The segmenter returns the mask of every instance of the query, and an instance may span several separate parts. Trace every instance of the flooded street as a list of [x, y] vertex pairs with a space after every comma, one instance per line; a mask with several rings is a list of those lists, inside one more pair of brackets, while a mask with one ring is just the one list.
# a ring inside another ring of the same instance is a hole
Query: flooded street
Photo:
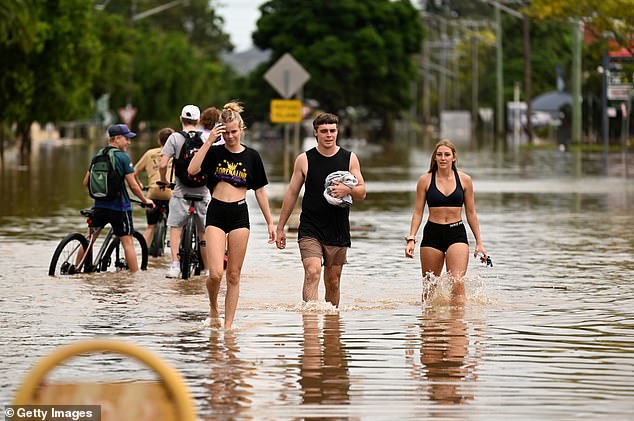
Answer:
[[[473, 177], [482, 238], [495, 266], [489, 269], [471, 258], [466, 282], [468, 305], [453, 308], [441, 293], [430, 306], [421, 306], [421, 279], [418, 249], [414, 260], [404, 258], [404, 236], [409, 230], [417, 178], [429, 167], [431, 148], [402, 145], [356, 149], [367, 185], [367, 199], [351, 209], [352, 244], [342, 278], [340, 310], [321, 304], [302, 305], [301, 294], [303, 272], [293, 232], [289, 234], [289, 247], [282, 251], [267, 243], [266, 227], [252, 192], [248, 195], [252, 231], [243, 273], [234, 333], [207, 328], [208, 301], [202, 276], [186, 281], [165, 278], [167, 259], [151, 259], [149, 270], [137, 274], [105, 273], [55, 278], [46, 276], [55, 245], [69, 232], [85, 232], [86, 221], [78, 212], [92, 203], [81, 182], [96, 145], [80, 143], [64, 145], [37, 144], [29, 167], [14, 165], [9, 154], [0, 175], [0, 289], [0, 326], [4, 339], [0, 345], [0, 405], [9, 404], [28, 369], [59, 345], [97, 337], [119, 338], [148, 348], [180, 371], [187, 381], [201, 419], [426, 419], [470, 420], [513, 419], [632, 419], [634, 412], [634, 180], [623, 176], [621, 155], [610, 156], [610, 172], [604, 176], [602, 153], [583, 155], [553, 150], [497, 152], [458, 146], [458, 167]], [[77, 358], [54, 372], [52, 379], [100, 380], [153, 378], [127, 359]], [[276, 220], [286, 185], [282, 179], [281, 157], [274, 145], [255, 145], [261, 152], [271, 181], [268, 190]], [[134, 224], [139, 231], [145, 229], [144, 211], [136, 208]], [[130, 151], [135, 162], [150, 145], [145, 143]], [[473, 235], [467, 228], [472, 252]]]

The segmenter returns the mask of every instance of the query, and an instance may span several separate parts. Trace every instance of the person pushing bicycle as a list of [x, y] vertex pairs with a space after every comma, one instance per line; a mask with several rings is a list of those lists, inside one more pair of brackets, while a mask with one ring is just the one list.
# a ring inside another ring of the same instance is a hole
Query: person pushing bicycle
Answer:
[[[206, 261], [206, 255], [204, 239], [205, 225], [205, 219], [208, 205], [211, 199], [211, 195], [206, 185], [192, 186], [186, 185], [178, 171], [173, 171], [175, 184], [170, 198], [167, 225], [170, 229], [170, 238], [171, 264], [165, 277], [172, 278], [177, 278], [181, 277], [179, 250], [183, 227], [187, 220], [189, 213], [190, 201], [185, 198], [186, 195], [198, 195], [203, 197], [202, 201], [197, 201], [195, 205], [196, 220], [200, 241], [202, 260]], [[169, 185], [167, 178], [168, 163], [173, 159], [172, 168], [176, 168], [182, 152], [186, 144], [186, 136], [194, 135], [198, 132], [197, 125], [200, 118], [200, 110], [197, 106], [189, 104], [183, 107], [181, 112], [180, 119], [182, 130], [176, 131], [169, 136], [162, 150], [162, 156], [159, 168], [161, 185]]]
[[[116, 124], [108, 128], [109, 141], [107, 146], [99, 151], [93, 158], [93, 163], [98, 155], [112, 154], [115, 175], [117, 181], [109, 196], [95, 197], [93, 208], [95, 212], [90, 225], [91, 228], [100, 228], [110, 223], [114, 233], [121, 241], [130, 272], [137, 272], [139, 268], [134, 247], [132, 234], [134, 231], [130, 198], [127, 192], [126, 182], [134, 194], [147, 206], [154, 206], [153, 201], [145, 197], [134, 175], [134, 167], [129, 156], [126, 151], [131, 141], [136, 135], [124, 124]], [[82, 184], [91, 191], [90, 195], [94, 197], [91, 175], [92, 166], [87, 171]], [[109, 197], [114, 194], [113, 198]]]
[[147, 226], [143, 234], [149, 248], [155, 232], [157, 222], [159, 221], [163, 206], [167, 210], [171, 196], [171, 190], [163, 188], [156, 183], [160, 180], [160, 175], [159, 168], [162, 155], [162, 149], [168, 138], [174, 131], [172, 128], [164, 128], [158, 131], [157, 143], [159, 147], [152, 148], [146, 151], [136, 164], [134, 168], [135, 177], [138, 183], [142, 186], [139, 176], [143, 171], [147, 174], [148, 188], [148, 197], [153, 200], [156, 205], [155, 207], [146, 209], [146, 214]]

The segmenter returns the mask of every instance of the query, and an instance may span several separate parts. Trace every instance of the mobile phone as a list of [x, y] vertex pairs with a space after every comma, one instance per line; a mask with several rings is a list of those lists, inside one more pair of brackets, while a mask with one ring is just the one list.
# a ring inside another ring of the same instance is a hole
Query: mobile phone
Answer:
[[[215, 139], [214, 143], [221, 141], [224, 143], [224, 139], [222, 134], [221, 134]], [[214, 127], [221, 125], [223, 123], [217, 122], [214, 125]]]

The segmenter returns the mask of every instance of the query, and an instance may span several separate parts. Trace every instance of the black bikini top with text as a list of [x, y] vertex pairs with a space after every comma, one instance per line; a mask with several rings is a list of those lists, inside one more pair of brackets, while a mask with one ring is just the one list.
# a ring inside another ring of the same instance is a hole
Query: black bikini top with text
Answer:
[[450, 195], [446, 196], [437, 188], [435, 175], [437, 171], [433, 171], [431, 181], [426, 196], [426, 200], [428, 207], [462, 207], [464, 203], [464, 191], [461, 184], [459, 175], [456, 169], [454, 169], [454, 173], [456, 182], [456, 186], [454, 190]]

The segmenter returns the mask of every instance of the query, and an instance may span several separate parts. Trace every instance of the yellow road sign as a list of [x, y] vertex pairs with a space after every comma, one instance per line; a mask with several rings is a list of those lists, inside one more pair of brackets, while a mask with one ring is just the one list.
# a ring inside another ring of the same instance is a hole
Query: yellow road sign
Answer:
[[272, 123], [296, 123], [301, 122], [301, 113], [302, 101], [300, 100], [272, 99], [270, 106], [270, 119]]

